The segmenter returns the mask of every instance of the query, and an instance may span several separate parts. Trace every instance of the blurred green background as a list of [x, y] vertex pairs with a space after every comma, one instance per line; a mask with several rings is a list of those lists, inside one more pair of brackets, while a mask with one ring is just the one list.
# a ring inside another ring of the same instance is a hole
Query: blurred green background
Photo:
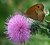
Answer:
[[[45, 9], [48, 9], [50, 13], [50, 1], [50, 0], [0, 0], [0, 45], [13, 45], [7, 38], [6, 40], [6, 36], [3, 32], [7, 29], [5, 29], [5, 23], [7, 18], [15, 12], [18, 11], [24, 12], [22, 13], [26, 12], [27, 9], [33, 5], [39, 3], [43, 3], [45, 7]], [[26, 45], [50, 45], [50, 38], [46, 37], [48, 36], [43, 36], [39, 34], [35, 35], [33, 35], [30, 40], [28, 44]], [[46, 15], [46, 20], [50, 21], [50, 14], [47, 16]]]

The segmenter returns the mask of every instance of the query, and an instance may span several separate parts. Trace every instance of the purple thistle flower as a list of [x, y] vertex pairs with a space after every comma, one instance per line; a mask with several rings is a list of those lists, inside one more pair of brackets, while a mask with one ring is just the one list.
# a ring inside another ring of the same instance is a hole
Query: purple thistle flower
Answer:
[[10, 39], [16, 43], [20, 43], [27, 42], [29, 40], [30, 36], [30, 27], [31, 29], [30, 24], [32, 23], [29, 22], [27, 17], [23, 16], [19, 13], [17, 13], [12, 17], [10, 18], [6, 24], [7, 24], [6, 29], [7, 27], [7, 34], [9, 35]]

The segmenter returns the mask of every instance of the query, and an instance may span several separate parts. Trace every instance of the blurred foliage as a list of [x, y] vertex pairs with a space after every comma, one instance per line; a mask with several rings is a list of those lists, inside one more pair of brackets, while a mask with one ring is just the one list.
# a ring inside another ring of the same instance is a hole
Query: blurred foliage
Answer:
[[47, 36], [43, 36], [40, 34], [35, 34], [37, 35], [33, 35], [30, 40], [29, 44], [32, 45], [50, 45], [50, 40]]
[[[7, 18], [8, 18], [8, 16], [12, 15], [15, 11], [21, 11], [21, 12], [25, 13], [28, 8], [37, 3], [43, 3], [45, 7], [45, 9], [48, 9], [50, 13], [50, 0], [0, 0], [0, 45], [14, 45], [7, 39], [5, 37], [7, 36], [3, 33], [6, 29], [5, 29], [5, 26], [4, 26]], [[49, 31], [50, 31], [50, 23], [46, 22], [47, 23], [47, 27], [46, 24], [44, 23], [44, 25], [42, 26], [42, 25], [38, 25], [41, 26], [38, 30], [40, 30], [40, 33], [36, 35], [34, 35], [31, 37], [30, 42], [27, 45], [50, 45], [50, 38], [48, 38], [48, 35], [50, 37], [50, 32], [48, 34], [47, 29], [49, 29]], [[45, 17], [45, 20], [47, 20], [50, 21], [50, 14], [48, 16]], [[36, 29], [38, 27], [36, 24], [35, 25], [33, 24], [33, 26], [35, 26]], [[34, 29], [33, 27], [32, 29]], [[44, 36], [45, 33], [45, 36]], [[43, 35], [43, 36], [40, 36]], [[35, 25], [36, 25], [36, 26]], [[34, 31], [33, 31], [34, 32]]]
[[40, 2], [45, 2], [49, 0], [47, 0], [37, 0]]

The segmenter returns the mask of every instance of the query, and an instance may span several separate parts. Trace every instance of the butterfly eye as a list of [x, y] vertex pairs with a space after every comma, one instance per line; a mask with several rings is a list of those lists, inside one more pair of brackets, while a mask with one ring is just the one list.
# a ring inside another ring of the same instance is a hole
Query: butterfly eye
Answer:
[[40, 7], [38, 6], [37, 6], [38, 8]]

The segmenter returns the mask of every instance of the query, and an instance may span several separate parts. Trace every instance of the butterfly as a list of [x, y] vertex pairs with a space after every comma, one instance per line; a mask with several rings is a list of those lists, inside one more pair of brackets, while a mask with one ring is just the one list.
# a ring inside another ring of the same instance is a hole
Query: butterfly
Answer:
[[27, 10], [26, 12], [26, 16], [35, 20], [37, 20], [41, 22], [42, 22], [45, 16], [44, 9], [44, 5], [42, 4], [36, 4], [34, 5]]

